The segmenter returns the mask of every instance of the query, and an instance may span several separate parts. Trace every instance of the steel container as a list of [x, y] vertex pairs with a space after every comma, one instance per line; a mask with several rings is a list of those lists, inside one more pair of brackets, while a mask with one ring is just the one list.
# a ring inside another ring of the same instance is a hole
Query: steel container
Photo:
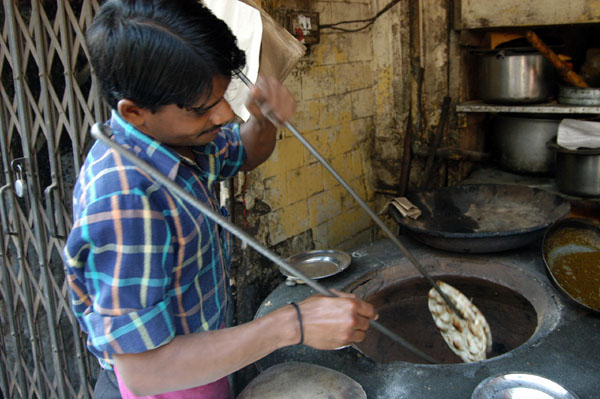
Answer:
[[552, 149], [556, 154], [556, 163], [555, 180], [557, 187], [561, 192], [575, 196], [586, 197], [595, 197], [600, 196], [600, 148], [596, 149], [583, 149], [571, 150], [557, 145], [555, 140], [548, 143], [548, 147]]
[[554, 152], [547, 147], [548, 142], [557, 136], [558, 127], [561, 119], [555, 118], [520, 115], [498, 115], [492, 119], [491, 140], [492, 150], [500, 167], [513, 172], [528, 174], [550, 174], [554, 171], [555, 159]]
[[536, 103], [548, 101], [555, 94], [555, 69], [547, 59], [539, 53], [535, 52], [526, 53], [514, 52], [500, 50], [493, 52], [480, 54], [478, 61], [478, 86], [480, 99], [490, 103], [513, 104]]

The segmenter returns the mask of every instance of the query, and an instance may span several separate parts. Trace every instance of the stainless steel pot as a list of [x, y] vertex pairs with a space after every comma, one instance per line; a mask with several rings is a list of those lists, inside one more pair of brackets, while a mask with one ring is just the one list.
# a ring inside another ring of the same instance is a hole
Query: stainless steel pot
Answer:
[[549, 174], [554, 171], [555, 159], [554, 152], [547, 147], [547, 143], [557, 135], [560, 119], [556, 118], [540, 117], [533, 115], [499, 115], [493, 118], [491, 140], [492, 150], [500, 167], [516, 173], [535, 174]]
[[548, 101], [553, 95], [555, 90], [555, 70], [551, 63], [542, 55], [536, 52], [524, 53], [499, 50], [501, 51], [480, 54], [478, 62], [479, 78], [478, 78], [480, 98], [485, 102], [514, 104], [519, 103], [532, 103]]
[[587, 197], [593, 197], [600, 196], [600, 149], [586, 149], [570, 150], [557, 145], [555, 141], [550, 141], [547, 146], [556, 152], [556, 162], [555, 181], [558, 189], [562, 192], [576, 196]]

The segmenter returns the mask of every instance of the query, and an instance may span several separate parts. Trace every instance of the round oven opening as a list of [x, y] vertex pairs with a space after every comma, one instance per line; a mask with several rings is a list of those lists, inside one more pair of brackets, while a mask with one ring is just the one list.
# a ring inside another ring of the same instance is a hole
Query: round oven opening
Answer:
[[[413, 277], [399, 280], [373, 291], [365, 293], [361, 297], [374, 305], [379, 313], [378, 322], [399, 335], [418, 349], [432, 357], [440, 364], [463, 363], [462, 359], [452, 352], [442, 337], [439, 330], [435, 325], [428, 307], [428, 292], [432, 287], [423, 277]], [[518, 347], [530, 339], [538, 327], [539, 314], [534, 305], [522, 294], [504, 285], [485, 279], [469, 276], [442, 275], [434, 277], [453, 286], [460, 291], [476, 305], [487, 320], [491, 330], [493, 346], [488, 359], [501, 355]], [[365, 355], [377, 362], [388, 363], [399, 361], [415, 363], [426, 363], [422, 359], [385, 336], [375, 329], [370, 328], [363, 342], [357, 345]]]

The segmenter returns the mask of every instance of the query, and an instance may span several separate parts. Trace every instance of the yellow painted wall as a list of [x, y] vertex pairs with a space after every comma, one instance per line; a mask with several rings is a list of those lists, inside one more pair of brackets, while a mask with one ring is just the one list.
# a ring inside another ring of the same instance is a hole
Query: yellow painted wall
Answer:
[[[297, 111], [291, 122], [363, 199], [371, 202], [374, 196], [367, 175], [369, 156], [369, 139], [373, 137], [375, 108], [372, 40], [370, 30], [349, 34], [322, 31], [319, 44], [310, 47], [309, 51], [284, 82], [297, 101]], [[274, 246], [301, 233], [310, 232], [315, 249], [338, 248], [344, 249], [369, 242], [372, 238], [371, 220], [368, 216], [333, 177], [286, 128], [278, 132], [277, 145], [271, 158], [248, 176], [248, 186], [252, 187], [246, 195], [258, 198], [270, 207], [270, 213], [261, 216], [258, 235], [269, 246]], [[343, 20], [368, 18], [371, 14], [370, 1], [310, 1], [310, 9], [320, 13], [320, 24], [326, 24]]]

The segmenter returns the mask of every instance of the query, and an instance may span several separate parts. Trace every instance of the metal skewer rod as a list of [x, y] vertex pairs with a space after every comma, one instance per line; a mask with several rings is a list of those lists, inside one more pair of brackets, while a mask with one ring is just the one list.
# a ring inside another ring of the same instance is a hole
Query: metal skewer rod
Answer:
[[[397, 237], [385, 224], [370, 208], [352, 188], [320, 154], [303, 136], [291, 123], [286, 121], [283, 125], [293, 133], [296, 137], [339, 182], [354, 198], [358, 203], [376, 223], [411, 262], [421, 274], [436, 290], [455, 314], [464, 320], [464, 317], [454, 304], [446, 295], [418, 261], [400, 241]], [[254, 85], [244, 73], [239, 70], [235, 72], [240, 79], [251, 89]], [[282, 124], [277, 119], [266, 110], [265, 116], [278, 127]]]
[[[160, 183], [181, 198], [201, 211], [218, 224], [229, 231], [264, 256], [281, 267], [290, 274], [301, 280], [317, 292], [330, 297], [339, 297], [335, 293], [315, 281], [281, 258], [244, 231], [207, 205], [200, 201], [171, 180], [155, 168], [111, 139], [112, 133], [111, 128], [104, 124], [97, 123], [92, 126], [91, 135], [101, 141], [153, 177]], [[370, 325], [423, 360], [433, 364], [437, 363], [434, 359], [409, 343], [402, 338], [374, 320], [370, 320]]]

